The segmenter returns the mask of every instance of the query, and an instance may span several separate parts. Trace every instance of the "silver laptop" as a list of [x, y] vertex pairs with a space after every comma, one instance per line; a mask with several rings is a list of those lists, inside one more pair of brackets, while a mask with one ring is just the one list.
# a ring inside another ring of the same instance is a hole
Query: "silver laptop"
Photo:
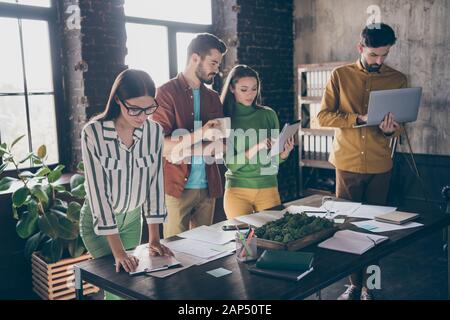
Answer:
[[368, 120], [366, 124], [362, 125], [356, 125], [353, 127], [357, 128], [369, 126], [378, 126], [383, 120], [388, 113], [393, 113], [395, 121], [399, 123], [403, 123], [416, 121], [418, 116], [418, 112], [421, 100], [422, 92], [422, 87], [417, 87], [415, 88], [408, 88], [388, 90], [374, 91], [370, 92], [368, 111]]

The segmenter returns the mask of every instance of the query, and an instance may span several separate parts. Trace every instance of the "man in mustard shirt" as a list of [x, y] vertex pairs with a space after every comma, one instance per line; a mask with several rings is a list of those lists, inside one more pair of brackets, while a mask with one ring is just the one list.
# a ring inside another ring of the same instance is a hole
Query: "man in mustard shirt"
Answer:
[[[392, 114], [388, 114], [379, 126], [354, 128], [354, 125], [364, 124], [367, 120], [369, 96], [371, 91], [403, 88], [407, 87], [407, 79], [405, 75], [383, 64], [396, 40], [396, 36], [392, 28], [385, 24], [374, 24], [365, 27], [361, 34], [360, 42], [357, 47], [361, 57], [354, 63], [340, 67], [334, 70], [327, 85], [322, 102], [322, 106], [318, 119], [321, 126], [336, 128], [333, 151], [330, 156], [330, 162], [336, 167], [336, 197], [376, 205], [382, 205], [386, 204], [393, 162], [391, 158], [390, 139], [401, 134], [401, 127], [395, 120]], [[337, 299], [342, 300], [352, 300], [357, 299], [368, 300], [372, 299], [371, 293], [364, 285], [368, 275], [365, 269], [350, 277], [350, 284], [347, 290]]]

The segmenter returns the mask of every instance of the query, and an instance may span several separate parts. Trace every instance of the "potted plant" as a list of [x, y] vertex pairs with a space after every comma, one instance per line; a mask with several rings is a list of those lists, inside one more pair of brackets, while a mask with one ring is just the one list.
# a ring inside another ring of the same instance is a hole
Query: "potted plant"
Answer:
[[[66, 190], [65, 186], [56, 182], [61, 178], [64, 165], [57, 165], [52, 169], [46, 164], [47, 154], [45, 145], [40, 146], [36, 153], [32, 152], [22, 159], [17, 159], [13, 152], [14, 146], [25, 136], [20, 136], [9, 145], [5, 143], [0, 145], [0, 153], [3, 163], [0, 167], [0, 176], [8, 166], [12, 166], [17, 172], [17, 178], [7, 177], [0, 179], [0, 191], [8, 190], [13, 183], [19, 185], [12, 195], [12, 209], [14, 217], [17, 221], [16, 230], [19, 237], [26, 239], [25, 254], [32, 261], [33, 283], [33, 290], [43, 298], [50, 299], [61, 297], [65, 298], [74, 296], [73, 281], [73, 264], [90, 258], [86, 251], [79, 233], [79, 222], [80, 210], [85, 197], [83, 169], [82, 162], [78, 166], [79, 173], [74, 174], [70, 180], [70, 191]], [[28, 161], [39, 168], [34, 173], [28, 170], [21, 170], [19, 166]]]

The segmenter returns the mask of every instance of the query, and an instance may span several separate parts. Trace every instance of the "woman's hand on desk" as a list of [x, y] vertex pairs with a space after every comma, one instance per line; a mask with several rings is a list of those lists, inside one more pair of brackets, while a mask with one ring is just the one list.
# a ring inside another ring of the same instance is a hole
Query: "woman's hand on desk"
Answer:
[[134, 272], [136, 269], [139, 263], [139, 259], [131, 254], [127, 254], [124, 250], [124, 252], [117, 256], [118, 257], [115, 256], [116, 273], [117, 272], [119, 272], [121, 267], [127, 272]]
[[150, 243], [149, 244], [149, 252], [151, 256], [160, 256], [164, 255], [169, 256], [174, 256], [173, 252], [170, 249], [159, 242], [152, 242]]

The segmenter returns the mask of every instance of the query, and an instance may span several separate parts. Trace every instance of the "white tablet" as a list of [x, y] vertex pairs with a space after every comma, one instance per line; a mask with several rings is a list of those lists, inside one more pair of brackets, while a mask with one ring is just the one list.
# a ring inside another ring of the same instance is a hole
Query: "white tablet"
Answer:
[[271, 152], [271, 157], [275, 156], [279, 154], [284, 151], [283, 150], [284, 146], [288, 139], [294, 136], [300, 128], [301, 126], [301, 120], [299, 120], [291, 124], [285, 124], [285, 125], [278, 138], [274, 144], [272, 145]]

